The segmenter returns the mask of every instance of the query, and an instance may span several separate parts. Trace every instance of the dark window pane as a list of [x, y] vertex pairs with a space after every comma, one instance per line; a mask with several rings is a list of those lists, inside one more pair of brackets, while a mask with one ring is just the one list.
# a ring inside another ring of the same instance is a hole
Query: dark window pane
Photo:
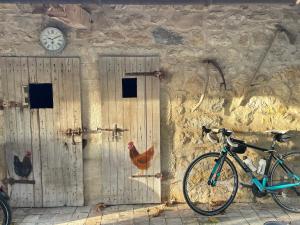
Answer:
[[137, 96], [137, 78], [123, 78], [122, 81], [122, 94], [123, 98], [136, 98]]
[[30, 108], [36, 109], [39, 108], [53, 108], [53, 95], [52, 84], [50, 83], [41, 83], [37, 84], [29, 84], [29, 94]]

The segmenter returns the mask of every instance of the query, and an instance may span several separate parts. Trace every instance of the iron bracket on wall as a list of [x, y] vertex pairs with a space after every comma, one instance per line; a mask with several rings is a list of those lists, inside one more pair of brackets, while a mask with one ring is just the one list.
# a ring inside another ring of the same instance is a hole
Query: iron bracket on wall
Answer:
[[150, 72], [135, 72], [125, 73], [125, 76], [150, 76], [158, 78], [159, 80], [163, 79], [164, 75], [162, 71], [154, 71]]

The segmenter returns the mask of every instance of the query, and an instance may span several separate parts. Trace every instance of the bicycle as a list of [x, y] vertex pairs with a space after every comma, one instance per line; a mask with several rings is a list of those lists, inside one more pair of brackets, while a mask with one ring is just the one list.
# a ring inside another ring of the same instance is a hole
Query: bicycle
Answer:
[[[216, 130], [209, 129], [204, 126], [202, 128], [202, 135], [206, 134], [209, 140], [214, 143], [219, 142], [217, 134], [221, 134], [221, 139], [223, 146], [219, 152], [212, 152], [204, 154], [198, 157], [190, 164], [185, 173], [183, 181], [183, 191], [185, 199], [190, 208], [196, 212], [203, 215], [210, 216], [222, 213], [234, 201], [239, 185], [238, 176], [236, 168], [228, 156], [231, 156], [240, 166], [244, 172], [250, 176], [251, 180], [251, 186], [253, 194], [258, 197], [262, 197], [270, 194], [276, 203], [284, 209], [293, 212], [300, 212], [300, 201], [296, 197], [300, 197], [300, 152], [291, 152], [282, 155], [278, 153], [275, 148], [277, 143], [287, 142], [292, 137], [285, 132], [275, 131], [271, 131], [273, 138], [272, 144], [269, 149], [252, 145], [240, 140], [231, 137], [233, 132], [224, 128]], [[254, 174], [244, 161], [239, 158], [238, 154], [245, 153], [248, 147], [269, 154], [266, 160], [266, 167], [261, 179], [254, 175]]]
[[0, 188], [0, 223], [3, 225], [10, 225], [12, 221], [12, 216], [11, 209], [8, 203], [9, 199], [8, 195], [5, 192], [1, 186]]

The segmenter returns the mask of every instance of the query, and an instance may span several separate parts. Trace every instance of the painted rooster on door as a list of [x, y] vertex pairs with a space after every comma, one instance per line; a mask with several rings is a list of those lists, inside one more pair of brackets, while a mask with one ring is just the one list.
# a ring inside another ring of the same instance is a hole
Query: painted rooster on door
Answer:
[[150, 166], [150, 162], [152, 161], [154, 154], [154, 146], [152, 146], [147, 150], [143, 153], [139, 153], [135, 146], [133, 142], [132, 141], [128, 143], [128, 147], [130, 158], [132, 162], [138, 169], [143, 170], [147, 170]]
[[14, 170], [15, 172], [18, 176], [27, 178], [30, 174], [32, 171], [32, 164], [31, 159], [32, 153], [29, 151], [27, 151], [22, 161], [20, 160], [18, 156], [14, 155]]

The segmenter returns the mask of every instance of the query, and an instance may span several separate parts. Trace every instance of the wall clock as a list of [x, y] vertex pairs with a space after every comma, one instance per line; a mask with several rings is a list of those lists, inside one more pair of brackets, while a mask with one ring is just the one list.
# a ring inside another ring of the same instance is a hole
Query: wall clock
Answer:
[[40, 41], [42, 45], [47, 51], [55, 53], [60, 52], [65, 48], [66, 43], [66, 39], [62, 31], [57, 28], [53, 27], [47, 27], [41, 32], [40, 37]]

